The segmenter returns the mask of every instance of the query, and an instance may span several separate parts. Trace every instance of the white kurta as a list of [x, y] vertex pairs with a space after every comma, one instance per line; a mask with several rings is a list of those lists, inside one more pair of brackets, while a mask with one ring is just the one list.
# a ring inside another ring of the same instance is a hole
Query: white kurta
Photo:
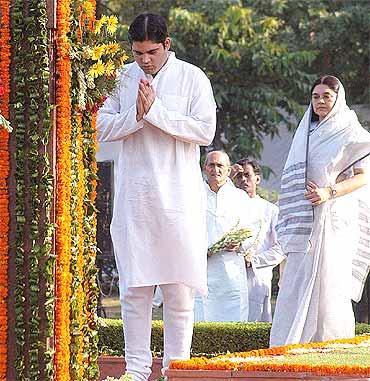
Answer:
[[248, 321], [261, 321], [272, 322], [271, 305], [271, 294], [272, 272], [273, 268], [284, 260], [285, 256], [278, 242], [275, 227], [277, 223], [278, 215], [278, 207], [270, 202], [258, 196], [249, 199], [249, 210], [248, 215], [253, 217], [253, 236], [246, 241], [244, 245], [246, 249], [253, 244], [253, 251], [255, 251], [252, 262], [252, 266], [247, 269], [249, 309]]
[[[244, 258], [235, 252], [228, 252], [224, 251], [215, 254], [208, 258], [208, 264], [207, 268], [208, 278], [208, 296], [203, 298], [197, 298], [195, 305], [195, 321], [240, 321], [247, 320], [248, 314], [248, 294], [245, 263]], [[233, 228], [239, 222], [240, 228], [247, 227], [248, 200], [244, 192], [234, 186], [231, 181], [227, 181], [216, 193], [211, 190], [207, 183], [205, 183], [207, 195], [207, 215], [208, 247], [217, 242], [222, 236]]]
[[[136, 63], [126, 65], [120, 77], [118, 91], [107, 99], [99, 112], [97, 123], [99, 141], [121, 141], [121, 149], [118, 165], [118, 180], [115, 186], [114, 208], [111, 231], [120, 278], [121, 287], [134, 287], [174, 283], [182, 283], [196, 289], [202, 293], [206, 293], [206, 252], [207, 248], [204, 189], [199, 163], [199, 145], [209, 145], [214, 138], [216, 120], [215, 103], [210, 82], [199, 68], [178, 59], [171, 53], [167, 62], [154, 78], [144, 73]], [[149, 111], [140, 122], [136, 122], [136, 101], [139, 81], [142, 77], [150, 81], [156, 92], [156, 98]]]

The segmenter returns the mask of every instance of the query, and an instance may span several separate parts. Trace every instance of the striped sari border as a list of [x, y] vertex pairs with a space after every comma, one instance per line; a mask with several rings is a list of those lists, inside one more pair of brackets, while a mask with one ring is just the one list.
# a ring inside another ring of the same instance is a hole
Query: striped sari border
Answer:
[[294, 235], [299, 236], [297, 235], [304, 236], [308, 236], [311, 234], [312, 228], [310, 227], [291, 227], [293, 228], [289, 228], [282, 230], [284, 231], [279, 232], [279, 236]]
[[294, 180], [301, 180], [305, 179], [305, 174], [304, 172], [302, 173], [295, 173], [289, 176], [283, 177], [281, 181], [281, 185], [283, 186], [289, 183]]
[[284, 176], [288, 173], [292, 171], [296, 171], [299, 170], [307, 168], [306, 167], [306, 162], [300, 162], [293, 164], [288, 167], [282, 171], [282, 176]]

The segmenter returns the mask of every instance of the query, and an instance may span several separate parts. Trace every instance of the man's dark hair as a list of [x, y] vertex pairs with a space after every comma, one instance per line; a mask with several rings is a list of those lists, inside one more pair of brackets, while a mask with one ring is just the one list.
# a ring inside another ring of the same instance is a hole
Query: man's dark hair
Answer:
[[251, 165], [255, 174], [258, 175], [262, 174], [261, 173], [261, 168], [257, 161], [252, 159], [246, 158], [244, 158], [240, 160], [235, 163], [242, 166], [247, 165]]
[[149, 40], [158, 43], [164, 43], [166, 38], [168, 37], [168, 33], [166, 21], [161, 15], [153, 13], [148, 12], [144, 12], [136, 17], [131, 24], [128, 31], [128, 37], [131, 44], [136, 41], [141, 42]]

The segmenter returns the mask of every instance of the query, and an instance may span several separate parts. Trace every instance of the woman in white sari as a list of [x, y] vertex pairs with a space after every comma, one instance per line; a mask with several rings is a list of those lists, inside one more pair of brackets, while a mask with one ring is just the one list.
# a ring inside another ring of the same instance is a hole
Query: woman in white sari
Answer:
[[351, 299], [359, 301], [370, 266], [370, 217], [368, 195], [365, 191], [369, 171], [370, 135], [359, 123], [356, 115], [346, 104], [344, 88], [338, 79], [332, 76], [325, 76], [318, 79], [314, 84], [311, 91], [312, 100], [295, 134], [282, 177], [279, 205], [279, 221], [277, 227], [278, 239], [284, 252], [288, 256], [277, 301], [270, 339], [271, 346], [327, 340], [355, 336], [355, 322]]

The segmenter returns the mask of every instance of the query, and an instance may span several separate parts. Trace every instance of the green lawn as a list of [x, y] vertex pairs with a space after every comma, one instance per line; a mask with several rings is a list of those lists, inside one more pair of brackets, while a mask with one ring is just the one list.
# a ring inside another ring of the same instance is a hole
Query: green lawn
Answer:
[[270, 358], [269, 363], [271, 362], [277, 364], [292, 364], [290, 365], [299, 364], [322, 365], [336, 365], [359, 366], [370, 366], [370, 348], [360, 347], [355, 348], [338, 350], [334, 352], [318, 353], [297, 354], [285, 356], [276, 356], [276, 358]]

